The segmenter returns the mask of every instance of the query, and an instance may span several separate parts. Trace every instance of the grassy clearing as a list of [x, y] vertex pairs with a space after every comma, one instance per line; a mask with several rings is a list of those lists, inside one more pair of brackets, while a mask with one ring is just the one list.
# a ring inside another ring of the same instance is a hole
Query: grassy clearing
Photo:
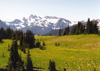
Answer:
[[[57, 70], [59, 70], [63, 71], [63, 68], [66, 68], [67, 70], [68, 71], [93, 71], [94, 67], [95, 67], [97, 71], [100, 71], [100, 36], [96, 35], [71, 35], [67, 36], [60, 36], [62, 37], [56, 36], [35, 36], [35, 38], [40, 40], [42, 44], [43, 40], [46, 44], [46, 50], [41, 50], [38, 48], [30, 49], [31, 57], [33, 62], [33, 66], [35, 67], [39, 67], [46, 68], [41, 70], [45, 71], [48, 71], [49, 60], [51, 59], [55, 59], [53, 60], [55, 61]], [[11, 44], [11, 40], [2, 40], [5, 42], [2, 44], [0, 44], [0, 68], [5, 68], [5, 67], [7, 64], [9, 56], [9, 52], [7, 51], [8, 47], [8, 43]], [[23, 52], [19, 51], [19, 53], [21, 52], [22, 56], [22, 58], [25, 62], [26, 60], [26, 54], [23, 53]], [[60, 46], [55, 46], [55, 43], [60, 43]], [[3, 59], [2, 55], [4, 52], [5, 57]]]

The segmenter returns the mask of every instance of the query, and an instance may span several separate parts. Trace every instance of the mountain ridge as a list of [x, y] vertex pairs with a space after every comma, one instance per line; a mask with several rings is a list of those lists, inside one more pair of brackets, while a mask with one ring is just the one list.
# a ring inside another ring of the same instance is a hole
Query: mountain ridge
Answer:
[[[37, 34], [41, 35], [46, 34], [53, 30], [56, 30], [60, 28], [64, 28], [68, 26], [69, 23], [69, 26], [72, 26], [77, 24], [79, 22], [77, 21], [71, 21], [64, 18], [61, 18], [53, 16], [48, 16], [42, 17], [35, 15], [31, 14], [28, 18], [23, 17], [22, 19], [16, 19], [12, 21], [6, 22], [2, 22], [5, 23], [3, 27], [5, 28], [9, 27], [14, 30], [23, 30], [21, 31], [26, 32], [26, 30], [30, 29], [34, 34], [39, 35]], [[87, 22], [87, 21], [81, 20], [83, 21], [79, 21], [82, 22], [85, 26]], [[99, 26], [100, 26], [100, 19], [95, 20], [97, 21]]]
[[41, 17], [36, 15], [32, 15], [32, 14], [27, 18], [23, 17], [23, 19], [19, 20], [20, 19], [16, 19], [13, 21], [9, 22], [5, 22], [8, 27], [9, 25], [12, 29], [17, 30], [19, 30], [20, 29], [24, 31], [24, 32], [28, 29], [32, 30], [36, 35], [38, 34], [42, 35], [47, 33], [51, 31], [51, 30], [60, 29], [58, 28], [63, 28], [67, 27], [68, 24], [72, 24], [71, 21], [67, 20], [63, 18], [59, 18], [54, 16], [49, 16]]

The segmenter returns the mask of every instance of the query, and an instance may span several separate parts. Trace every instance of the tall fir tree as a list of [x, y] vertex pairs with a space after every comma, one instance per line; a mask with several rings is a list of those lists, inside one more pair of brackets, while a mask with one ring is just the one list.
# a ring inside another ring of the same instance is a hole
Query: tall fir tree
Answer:
[[32, 61], [30, 56], [31, 56], [28, 48], [27, 59], [27, 66], [26, 64], [27, 71], [33, 71], [33, 66]]
[[20, 46], [23, 46], [23, 33], [20, 37]]
[[71, 34], [74, 35], [76, 31], [76, 27], [78, 26], [73, 26], [72, 31], [71, 29]]
[[69, 35], [69, 30], [70, 32], [69, 28], [69, 24], [68, 23], [67, 32], [66, 34]]
[[1, 27], [0, 32], [1, 37], [2, 35], [2, 39], [5, 39], [6, 35], [6, 33], [3, 27]]
[[86, 33], [89, 34], [90, 32], [90, 18], [88, 18], [87, 24]]
[[62, 34], [62, 29], [60, 27], [59, 32], [59, 36], [63, 35]]
[[66, 35], [67, 30], [67, 26], [64, 31], [63, 35]]
[[68, 23], [68, 27], [65, 28], [63, 35], [69, 35], [69, 30], [70, 32], [69, 28], [69, 24]]
[[2, 42], [2, 36], [0, 34], [0, 42]]
[[[18, 47], [17, 42], [17, 40], [13, 40], [10, 50], [12, 50], [10, 52], [10, 56], [8, 64], [8, 71], [13, 71], [17, 70], [18, 66], [19, 67], [18, 63], [20, 63], [21, 59], [19, 56], [18, 52], [18, 48], [16, 47]], [[24, 64], [22, 64], [20, 68], [22, 68], [22, 65]]]
[[33, 48], [34, 46], [35, 41], [34, 34], [31, 32], [33, 31], [27, 30], [25, 35], [26, 35], [25, 39], [25, 43], [28, 44], [29, 44], [29, 48]]
[[6, 37], [7, 39], [11, 39], [13, 31], [9, 26], [6, 31]]

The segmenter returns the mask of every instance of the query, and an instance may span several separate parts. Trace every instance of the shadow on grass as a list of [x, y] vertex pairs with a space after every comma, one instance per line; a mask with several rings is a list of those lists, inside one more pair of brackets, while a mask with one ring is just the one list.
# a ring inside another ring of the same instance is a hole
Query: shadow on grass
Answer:
[[41, 69], [45, 69], [46, 68], [37, 67], [33, 67], [34, 71], [44, 71]]
[[[7, 71], [7, 69], [0, 69], [0, 71]], [[44, 71], [42, 70], [32, 70], [35, 71]], [[27, 71], [25, 68], [23, 71]]]
[[[46, 68], [37, 67], [33, 67], [33, 71], [44, 71], [41, 69], [45, 69]], [[7, 69], [4, 69], [0, 68], [0, 71], [7, 71]], [[25, 68], [23, 71], [27, 71]]]
[[4, 41], [1, 41], [0, 44], [4, 43]]

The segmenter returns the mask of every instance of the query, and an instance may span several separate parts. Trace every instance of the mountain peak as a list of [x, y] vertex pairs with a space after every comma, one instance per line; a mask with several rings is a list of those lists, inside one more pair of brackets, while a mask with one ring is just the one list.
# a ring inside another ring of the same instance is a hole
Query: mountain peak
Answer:
[[37, 18], [37, 16], [32, 14], [28, 17], [31, 18]]
[[15, 24], [21, 23], [21, 20], [17, 19], [16, 19], [13, 21], [9, 23], [17, 23]]
[[50, 19], [58, 19], [58, 17], [52, 16], [46, 16], [43, 18]]

